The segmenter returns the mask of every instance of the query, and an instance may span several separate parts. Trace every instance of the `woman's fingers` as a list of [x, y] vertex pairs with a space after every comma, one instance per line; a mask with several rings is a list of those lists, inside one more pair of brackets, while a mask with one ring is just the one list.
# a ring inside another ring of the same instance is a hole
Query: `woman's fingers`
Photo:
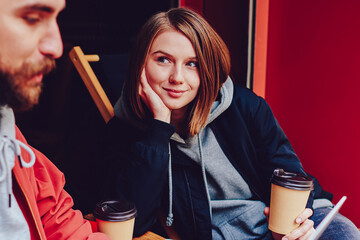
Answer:
[[295, 220], [300, 226], [289, 234], [283, 237], [282, 239], [293, 240], [297, 239], [298, 240], [304, 240], [308, 239], [315, 230], [314, 227], [314, 223], [313, 221], [308, 219], [313, 214], [313, 210], [309, 208], [306, 208]]
[[289, 234], [283, 237], [282, 239], [285, 240], [285, 239], [290, 240], [304, 240], [308, 239], [315, 230], [313, 226], [314, 226], [314, 222], [312, 220], [306, 219], [298, 228], [294, 230]]
[[300, 224], [313, 215], [313, 210], [309, 208], [306, 208], [296, 219], [296, 223]]
[[[280, 234], [272, 233], [274, 239], [291, 240], [305, 240], [309, 238], [315, 231], [314, 227], [314, 223], [313, 221], [308, 219], [311, 215], [312, 216], [313, 212], [311, 209], [307, 208], [294, 220], [301, 225], [290, 233], [282, 237]], [[270, 207], [266, 207], [264, 210], [264, 214], [267, 218], [269, 220]]]
[[144, 102], [148, 108], [153, 113], [153, 117], [156, 119], [170, 123], [171, 111], [166, 106], [163, 102], [162, 100], [152, 88], [149, 83], [146, 77], [145, 68], [142, 71], [139, 88], [139, 94], [141, 98]]
[[265, 215], [268, 221], [269, 221], [269, 217], [270, 209], [269, 207], [265, 207], [264, 211], [264, 215]]
[[315, 231], [315, 230], [313, 227], [311, 230], [307, 232], [307, 234], [299, 238], [299, 240], [307, 240], [309, 237], [310, 239], [310, 237]]

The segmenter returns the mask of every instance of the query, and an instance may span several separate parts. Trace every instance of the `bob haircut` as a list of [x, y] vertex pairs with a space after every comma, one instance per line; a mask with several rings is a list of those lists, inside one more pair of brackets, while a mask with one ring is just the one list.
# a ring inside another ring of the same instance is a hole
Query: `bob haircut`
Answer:
[[184, 8], [173, 8], [166, 12], [162, 12], [154, 15], [144, 24], [139, 33], [136, 40], [133, 53], [130, 58], [127, 77], [124, 83], [123, 93], [134, 113], [141, 119], [145, 119], [151, 116], [151, 112], [147, 109], [146, 105], [142, 102], [139, 93], [140, 77], [153, 42], [158, 35], [167, 30], [176, 30], [183, 34], [189, 39], [193, 46], [198, 60], [199, 68], [200, 86], [196, 98], [189, 104], [187, 121], [188, 133], [191, 136], [196, 135], [205, 124], [210, 113], [211, 107], [216, 98], [221, 87], [228, 77], [231, 67], [229, 51], [226, 45], [220, 37], [215, 31], [206, 21], [203, 17], [191, 10]]

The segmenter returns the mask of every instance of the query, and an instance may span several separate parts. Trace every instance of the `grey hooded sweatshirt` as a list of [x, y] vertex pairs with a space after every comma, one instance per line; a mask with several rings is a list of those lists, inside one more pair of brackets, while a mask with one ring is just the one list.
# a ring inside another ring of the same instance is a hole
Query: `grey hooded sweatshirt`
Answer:
[[[9, 239], [14, 240], [25, 240], [30, 239], [30, 233], [28, 225], [12, 191], [12, 168], [13, 168], [16, 155], [20, 155], [21, 150], [19, 149], [25, 145], [15, 139], [15, 121], [12, 109], [5, 106], [0, 106], [0, 239], [3, 240]], [[24, 163], [24, 167], [30, 167], [35, 163], [33, 161], [28, 164]], [[26, 151], [31, 151], [30, 148], [26, 147]]]

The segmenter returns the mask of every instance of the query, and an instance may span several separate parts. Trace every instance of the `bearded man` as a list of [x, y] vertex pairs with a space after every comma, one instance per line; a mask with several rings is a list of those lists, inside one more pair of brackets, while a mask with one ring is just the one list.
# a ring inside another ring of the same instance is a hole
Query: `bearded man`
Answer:
[[65, 6], [65, 0], [0, 0], [0, 239], [19, 239], [23, 240], [34, 239], [109, 239], [103, 233], [92, 233], [90, 223], [84, 220], [80, 211], [72, 209], [73, 200], [63, 189], [65, 183], [63, 175], [43, 154], [28, 145], [20, 130], [16, 127], [13, 110], [20, 111], [28, 110], [38, 103], [44, 75], [50, 72], [55, 66], [55, 59], [62, 55], [63, 48], [60, 34], [56, 19], [59, 13]]

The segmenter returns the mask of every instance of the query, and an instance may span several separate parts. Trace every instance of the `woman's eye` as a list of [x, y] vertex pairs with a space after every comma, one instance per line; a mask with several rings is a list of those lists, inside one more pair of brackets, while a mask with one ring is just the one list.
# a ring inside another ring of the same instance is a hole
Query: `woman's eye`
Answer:
[[198, 67], [198, 62], [196, 61], [191, 61], [187, 63], [188, 66], [196, 68]]
[[170, 62], [168, 58], [166, 57], [161, 57], [157, 58], [157, 61], [163, 63], [169, 63]]

